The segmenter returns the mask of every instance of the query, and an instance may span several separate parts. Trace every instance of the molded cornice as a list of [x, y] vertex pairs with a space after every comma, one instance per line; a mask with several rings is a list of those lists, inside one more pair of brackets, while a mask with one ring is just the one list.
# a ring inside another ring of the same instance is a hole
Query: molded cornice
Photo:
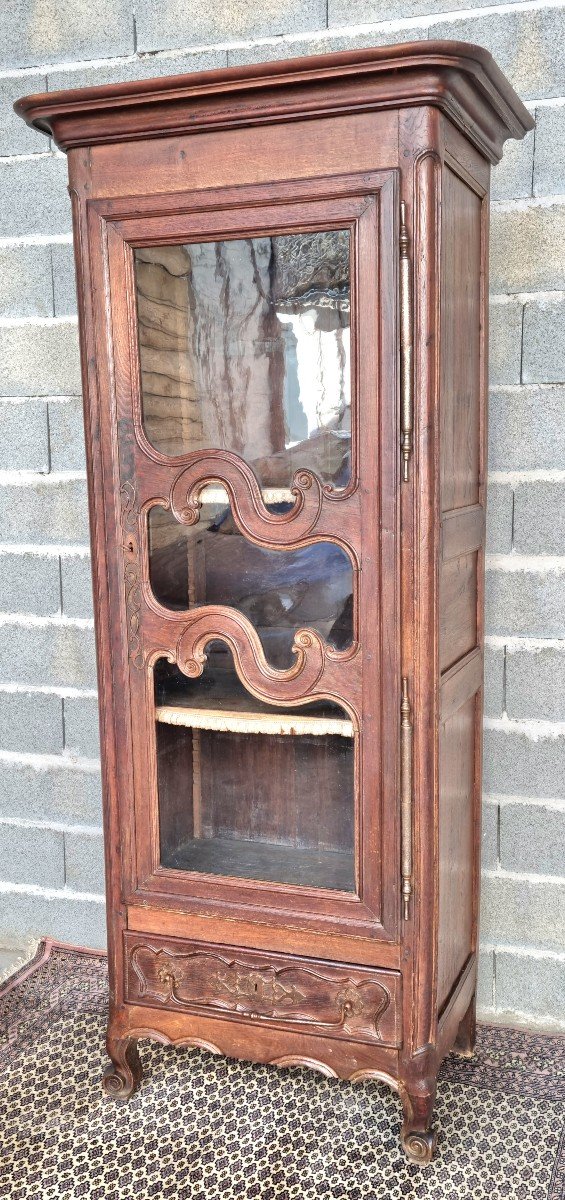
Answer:
[[522, 138], [535, 122], [489, 53], [481, 47], [455, 41], [412, 43], [178, 76], [28, 96], [15, 103], [15, 110], [28, 124], [52, 137], [62, 150], [104, 143], [182, 134], [363, 111], [412, 106], [432, 105], [443, 111], [492, 162], [499, 161], [506, 138]]

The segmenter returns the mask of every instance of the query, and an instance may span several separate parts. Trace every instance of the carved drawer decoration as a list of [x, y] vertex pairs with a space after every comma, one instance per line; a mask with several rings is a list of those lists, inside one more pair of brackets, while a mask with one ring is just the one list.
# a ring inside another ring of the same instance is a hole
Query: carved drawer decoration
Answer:
[[312, 1032], [392, 1046], [400, 1046], [401, 978], [397, 973], [347, 965], [337, 966], [306, 959], [293, 959], [251, 951], [233, 951], [223, 946], [158, 939], [140, 942], [138, 934], [128, 934], [126, 938], [127, 957], [126, 984], [128, 1002], [193, 1010], [206, 1015], [236, 1014], [251, 1020], [292, 1027], [308, 1026]]

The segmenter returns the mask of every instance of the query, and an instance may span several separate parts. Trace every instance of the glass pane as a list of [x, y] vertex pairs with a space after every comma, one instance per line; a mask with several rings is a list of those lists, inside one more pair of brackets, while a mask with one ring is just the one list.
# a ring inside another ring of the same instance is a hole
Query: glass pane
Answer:
[[295, 471], [306, 467], [335, 487], [345, 487], [350, 477], [350, 294], [349, 231], [340, 230], [137, 249], [135, 256], [143, 416], [147, 439], [165, 455], [178, 455], [209, 447], [234, 451], [253, 467], [262, 486], [289, 488]]
[[[293, 663], [292, 647], [295, 631], [302, 627], [315, 628], [335, 649], [345, 649], [352, 643], [353, 577], [351, 562], [344, 550], [330, 542], [321, 542], [292, 551], [268, 550], [257, 546], [242, 536], [234, 522], [230, 506], [216, 502], [202, 504], [200, 520], [196, 526], [180, 526], [169, 511], [156, 507], [149, 511], [150, 578], [153, 594], [165, 607], [182, 610], [204, 604], [228, 605], [243, 613], [251, 622], [260, 636], [266, 656], [274, 667], [288, 667]], [[279, 512], [290, 505], [281, 504], [268, 507]]]
[[347, 714], [335, 704], [323, 702], [285, 710], [266, 705], [248, 695], [236, 675], [230, 651], [217, 641], [208, 647], [208, 661], [201, 679], [191, 681], [170, 664], [160, 660], [155, 669], [161, 865], [174, 869], [354, 892], [354, 747], [352, 726]]

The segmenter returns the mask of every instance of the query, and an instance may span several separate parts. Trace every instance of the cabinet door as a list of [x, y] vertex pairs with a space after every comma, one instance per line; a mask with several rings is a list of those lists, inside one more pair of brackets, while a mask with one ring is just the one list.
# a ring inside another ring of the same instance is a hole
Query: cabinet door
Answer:
[[126, 896], [180, 909], [330, 932], [394, 939], [396, 928], [398, 885], [397, 793], [398, 685], [396, 182], [394, 171], [310, 181], [136, 200], [90, 207], [92, 253], [106, 262], [108, 381], [115, 493], [120, 495], [121, 550], [117, 560], [123, 670], [116, 659], [113, 687], [124, 691], [124, 741], [120, 779], [132, 854], [126, 855]]

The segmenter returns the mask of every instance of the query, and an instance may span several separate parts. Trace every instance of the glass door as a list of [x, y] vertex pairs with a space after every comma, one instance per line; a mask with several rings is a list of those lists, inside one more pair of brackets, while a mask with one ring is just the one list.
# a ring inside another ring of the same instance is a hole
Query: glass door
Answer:
[[[335, 230], [137, 248], [134, 255], [144, 433], [151, 445], [169, 458], [219, 450], [236, 455], [252, 468], [269, 514], [284, 515], [294, 508], [293, 480], [297, 471], [311, 472], [337, 497], [351, 481], [350, 230]], [[216, 639], [207, 646], [204, 675], [194, 681], [163, 659], [154, 666], [160, 851], [160, 865], [173, 869], [355, 892], [355, 763], [353, 722], [347, 710], [328, 700], [285, 709], [258, 700], [239, 680], [230, 646]], [[352, 649], [354, 569], [348, 552], [330, 540], [293, 548], [266, 549], [244, 536], [223, 483], [211, 480], [201, 493], [199, 519], [194, 525], [180, 525], [170, 510], [156, 506], [149, 510], [149, 568], [152, 593], [162, 606], [181, 613], [203, 605], [231, 606], [243, 615], [256, 633], [270, 667], [292, 668], [295, 631], [313, 627], [335, 652]]]
[[124, 663], [128, 682], [123, 731], [131, 730], [131, 759], [122, 768], [136, 803], [131, 878], [124, 884], [129, 903], [174, 904], [175, 910], [279, 926], [347, 937], [393, 938], [398, 907], [397, 728], [399, 718], [397, 500], [396, 175], [389, 171], [262, 186], [114, 202], [100, 239], [110, 282], [110, 394], [115, 396], [115, 459], [122, 505], [122, 545], [116, 557], [116, 601], [125, 613]]

